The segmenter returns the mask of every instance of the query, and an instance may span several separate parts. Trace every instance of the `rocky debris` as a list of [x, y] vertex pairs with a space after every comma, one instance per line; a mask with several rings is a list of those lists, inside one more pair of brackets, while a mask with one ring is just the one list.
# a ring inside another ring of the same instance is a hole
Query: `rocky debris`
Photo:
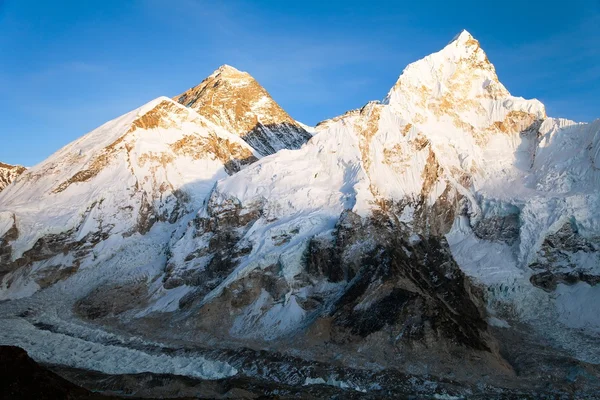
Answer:
[[[313, 400], [324, 399], [379, 400], [393, 398], [409, 398], [416, 395], [420, 398], [461, 398], [468, 393], [474, 399], [504, 398], [519, 395], [523, 398], [533, 398], [531, 394], [515, 389], [486, 388], [463, 385], [451, 379], [438, 379], [432, 376], [420, 377], [402, 374], [392, 369], [378, 372], [349, 368], [345, 369], [318, 362], [308, 362], [301, 359], [268, 352], [257, 352], [247, 349], [240, 349], [235, 353], [222, 355], [234, 362], [238, 369], [249, 372], [237, 376], [216, 380], [203, 380], [174, 375], [149, 373], [114, 375], [65, 367], [54, 366], [53, 370], [66, 377], [100, 393], [133, 396], [141, 398], [258, 399], [302, 399]], [[552, 392], [540, 391], [536, 394], [550, 396]]]
[[86, 296], [75, 303], [74, 307], [74, 311], [84, 319], [93, 320], [101, 318], [114, 317], [119, 316], [125, 312], [133, 309], [140, 308], [147, 304], [148, 292], [148, 288], [146, 282], [141, 281], [118, 284], [111, 284], [99, 286], [93, 290]]
[[26, 170], [26, 168], [22, 166], [18, 165], [13, 165], [7, 164], [0, 162], [0, 191], [4, 189], [7, 186]]
[[269, 94], [253, 77], [230, 66], [223, 65], [201, 83], [178, 96], [174, 97], [176, 101], [195, 110], [210, 121], [239, 136], [251, 145], [262, 156], [272, 154], [282, 149], [297, 149], [310, 139], [311, 135], [299, 124], [294, 120], [273, 100]]
[[[521, 388], [519, 396], [508, 396], [504, 398], [530, 398], [534, 399], [543, 398], [554, 399], [559, 398], [590, 399], [600, 399], [600, 368], [599, 364], [586, 363], [572, 357], [568, 352], [549, 345], [545, 332], [536, 332], [526, 325], [517, 321], [511, 320], [512, 329], [491, 327], [492, 334], [497, 338], [502, 356], [507, 360], [514, 369], [516, 381]], [[590, 346], [593, 346], [593, 339], [590, 337]]]
[[[464, 380], [459, 371], [477, 360], [471, 357], [463, 358], [466, 354], [451, 353], [456, 357], [461, 357], [447, 378], [441, 377], [432, 371], [422, 374], [400, 372], [406, 360], [400, 359], [390, 367], [367, 368], [347, 365], [339, 355], [334, 363], [329, 353], [321, 360], [311, 360], [273, 349], [257, 350], [240, 346], [232, 349], [224, 349], [220, 346], [193, 345], [190, 341], [169, 345], [135, 337], [123, 331], [124, 336], [100, 334], [93, 329], [89, 338], [83, 331], [71, 332], [63, 326], [54, 326], [35, 321], [42, 316], [33, 311], [18, 316], [28, 319], [39, 329], [61, 337], [60, 342], [71, 335], [89, 342], [84, 348], [95, 348], [93, 359], [97, 359], [98, 344], [102, 343], [114, 350], [122, 348], [124, 356], [134, 350], [142, 354], [159, 356], [169, 363], [172, 356], [184, 364], [199, 357], [231, 365], [237, 372], [234, 376], [214, 380], [147, 372], [114, 375], [57, 365], [47, 365], [50, 370], [95, 392], [138, 398], [262, 398], [269, 395], [278, 398], [328, 398], [371, 399], [402, 398], [415, 395], [421, 398], [449, 397], [485, 399], [506, 398], [598, 398], [597, 393], [600, 371], [597, 366], [576, 361], [560, 351], [547, 347], [537, 338], [519, 328], [519, 334], [506, 330], [495, 331], [503, 340], [502, 352], [518, 369], [518, 375], [489, 375], [489, 371], [479, 370]], [[53, 345], [52, 335], [44, 335], [48, 340], [47, 345]], [[372, 352], [372, 348], [363, 347], [359, 352]], [[178, 329], [185, 329], [185, 324], [178, 324]], [[124, 363], [136, 360], [124, 359]], [[140, 328], [131, 326], [132, 330]]]
[[[520, 385], [509, 384], [507, 388], [495, 388], [480, 382], [468, 385], [449, 379], [440, 379], [433, 376], [421, 377], [402, 374], [392, 369], [376, 372], [365, 370], [336, 368], [324, 363], [304, 361], [300, 359], [264, 352], [259, 353], [246, 349], [230, 356], [240, 360], [235, 366], [251, 373], [218, 380], [203, 380], [174, 375], [146, 373], [136, 374], [110, 375], [97, 372], [57, 366], [52, 367], [53, 371], [92, 390], [108, 395], [125, 395], [129, 398], [180, 398], [241, 399], [345, 399], [378, 400], [393, 398], [414, 398], [438, 399], [448, 398], [489, 399], [541, 399], [574, 398], [599, 399], [596, 394], [583, 388], [596, 373], [593, 366], [579, 365], [571, 360], [569, 384], [563, 384], [558, 380], [547, 386], [543, 387], [532, 382], [536, 389], [527, 389]], [[564, 360], [554, 356], [553, 361], [557, 367], [564, 364]]]
[[502, 216], [490, 216], [477, 220], [472, 227], [473, 231], [478, 238], [490, 241], [499, 241], [511, 245], [518, 241], [520, 230], [519, 214], [510, 214]]
[[546, 237], [538, 252], [536, 261], [528, 265], [534, 272], [530, 279], [531, 283], [547, 291], [554, 291], [559, 283], [571, 285], [581, 282], [585, 282], [592, 286], [600, 284], [600, 238], [585, 238], [578, 232], [576, 221], [572, 220], [563, 225], [558, 231]]

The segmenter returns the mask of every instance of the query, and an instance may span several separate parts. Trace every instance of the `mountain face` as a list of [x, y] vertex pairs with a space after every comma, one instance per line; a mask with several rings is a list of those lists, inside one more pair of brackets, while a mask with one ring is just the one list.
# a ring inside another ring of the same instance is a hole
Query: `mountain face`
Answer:
[[2, 163], [0, 161], [0, 191], [10, 184], [15, 178], [24, 172], [26, 168], [21, 166]]
[[301, 124], [292, 119], [270, 96], [268, 92], [248, 73], [239, 71], [231, 66], [223, 65], [201, 83], [178, 96], [173, 99], [180, 103], [195, 110], [201, 115], [230, 132], [239, 136], [249, 144], [262, 156], [272, 154], [282, 149], [299, 149], [311, 136]]
[[193, 111], [167, 98], [159, 98], [135, 110], [107, 123], [60, 150], [45, 161], [22, 174], [0, 196], [0, 232], [2, 251], [0, 257], [3, 292], [0, 297], [11, 297], [13, 292], [25, 295], [64, 279], [90, 264], [94, 264], [118, 251], [124, 244], [114, 239], [129, 240], [148, 233], [157, 222], [176, 224], [187, 214], [198, 208], [217, 180], [256, 160], [253, 150], [244, 141], [214, 125]]
[[[172, 100], [163, 97], [100, 127], [21, 175], [0, 197], [0, 296], [5, 300], [0, 320], [0, 343], [22, 346], [39, 361], [117, 374], [149, 372], [173, 374], [208, 380], [238, 377], [273, 382], [293, 388], [321, 385], [377, 398], [418, 393], [423, 396], [505, 395], [595, 395], [600, 381], [600, 320], [597, 316], [600, 274], [600, 120], [587, 124], [547, 117], [542, 103], [513, 96], [502, 85], [480, 44], [465, 30], [440, 51], [407, 66], [382, 102], [374, 102], [317, 125], [311, 139], [306, 130], [264, 130], [280, 124], [299, 127], [248, 74], [224, 66], [196, 87]], [[35, 343], [53, 343], [52, 353]]]

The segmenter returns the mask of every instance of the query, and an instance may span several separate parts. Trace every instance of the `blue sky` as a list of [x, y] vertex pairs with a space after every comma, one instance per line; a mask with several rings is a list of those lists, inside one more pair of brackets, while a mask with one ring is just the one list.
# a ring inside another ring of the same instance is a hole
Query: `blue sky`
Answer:
[[229, 64], [251, 73], [294, 118], [309, 124], [340, 114], [374, 99], [382, 99], [407, 64], [440, 49], [464, 28], [477, 38], [495, 66], [501, 80], [514, 95], [541, 99], [549, 114], [587, 122], [600, 116], [600, 0], [542, 1], [390, 1], [286, 1], [118, 0], [88, 1], [0, 0], [0, 161], [28, 165], [35, 165], [64, 145], [107, 121], [162, 95], [173, 96], [197, 84], [221, 64]]

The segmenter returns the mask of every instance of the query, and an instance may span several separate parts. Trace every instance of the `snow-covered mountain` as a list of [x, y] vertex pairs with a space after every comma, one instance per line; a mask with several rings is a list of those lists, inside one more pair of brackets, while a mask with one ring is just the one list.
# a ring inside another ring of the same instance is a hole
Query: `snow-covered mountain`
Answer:
[[7, 164], [0, 162], [0, 191], [10, 184], [15, 178], [26, 170], [26, 168], [18, 165], [13, 165]]
[[63, 148], [43, 162], [20, 175], [0, 196], [0, 236], [2, 240], [2, 297], [22, 296], [66, 278], [87, 265], [96, 264], [98, 256], [106, 257], [122, 247], [121, 238], [147, 234], [156, 222], [176, 224], [187, 214], [200, 206], [217, 180], [234, 172], [257, 159], [251, 147], [238, 137], [216, 126], [193, 111], [165, 97], [161, 97], [102, 126]]
[[[542, 391], [594, 393], [600, 380], [600, 319], [597, 312], [600, 291], [600, 120], [587, 124], [547, 117], [542, 103], [510, 95], [478, 42], [465, 30], [440, 51], [407, 66], [382, 102], [373, 102], [317, 125], [310, 134], [286, 114], [250, 76], [225, 65], [198, 86], [172, 100], [160, 98], [96, 129], [23, 174], [0, 195], [0, 298], [11, 299], [0, 321], [0, 343], [23, 345], [42, 361], [92, 369], [141, 372], [135, 358], [147, 360], [151, 372], [166, 372], [208, 379], [242, 375], [296, 386], [320, 384], [379, 393], [477, 394], [493, 388], [510, 394]], [[161, 365], [149, 349], [183, 345], [196, 349], [210, 348], [212, 360], [177, 354]], [[119, 345], [132, 363], [117, 368], [87, 359], [91, 352], [113, 358], [117, 348], [103, 348], [102, 339]], [[78, 357], [50, 354], [32, 339], [69, 347]], [[52, 325], [55, 336], [37, 331], [38, 324]], [[391, 378], [392, 369], [413, 377]], [[432, 387], [422, 382], [423, 375], [436, 382]]]
[[218, 125], [242, 138], [247, 142], [261, 155], [266, 155], [274, 153], [282, 149], [296, 149], [301, 147], [311, 136], [302, 125], [294, 120], [274, 101], [266, 90], [248, 73], [239, 71], [231, 66], [223, 65], [198, 85], [173, 98], [178, 102], [197, 111], [201, 115]]

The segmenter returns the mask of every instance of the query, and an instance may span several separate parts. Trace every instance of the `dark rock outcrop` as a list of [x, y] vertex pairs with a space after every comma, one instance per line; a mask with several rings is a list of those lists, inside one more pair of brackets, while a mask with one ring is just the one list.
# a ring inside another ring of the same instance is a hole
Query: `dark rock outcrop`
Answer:
[[554, 291], [558, 284], [572, 285], [581, 282], [585, 282], [593, 286], [600, 283], [599, 264], [600, 266], [600, 240], [596, 238], [587, 238], [581, 235], [577, 228], [576, 221], [572, 220], [566, 223], [556, 232], [547, 236], [538, 252], [536, 261], [528, 266], [535, 272], [530, 279], [532, 284], [547, 291]]
[[22, 348], [11, 346], [0, 346], [0, 399], [12, 400], [21, 399], [53, 400], [58, 399], [105, 399], [109, 398], [78, 386], [41, 366], [31, 359]]

